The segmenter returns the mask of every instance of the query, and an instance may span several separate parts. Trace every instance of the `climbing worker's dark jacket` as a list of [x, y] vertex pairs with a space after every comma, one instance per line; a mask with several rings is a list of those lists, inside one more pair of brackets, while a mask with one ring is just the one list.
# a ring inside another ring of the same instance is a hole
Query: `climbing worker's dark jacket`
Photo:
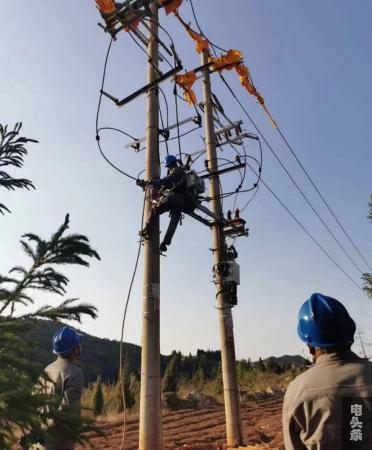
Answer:
[[348, 402], [350, 398], [352, 403], [363, 405], [362, 415], [357, 418], [363, 423], [362, 432], [364, 446], [355, 448], [371, 449], [371, 414], [372, 392], [372, 362], [360, 358], [350, 350], [340, 353], [323, 354], [316, 358], [316, 363], [290, 383], [285, 394], [283, 409], [283, 429], [285, 450], [344, 450], [354, 448], [350, 443], [355, 443], [349, 439], [359, 430], [354, 431], [350, 423], [353, 419]]
[[171, 189], [173, 192], [178, 193], [187, 194], [187, 183], [185, 170], [181, 167], [177, 166], [170, 169], [169, 175], [161, 179], [157, 180], [152, 183], [156, 186], [159, 186]]

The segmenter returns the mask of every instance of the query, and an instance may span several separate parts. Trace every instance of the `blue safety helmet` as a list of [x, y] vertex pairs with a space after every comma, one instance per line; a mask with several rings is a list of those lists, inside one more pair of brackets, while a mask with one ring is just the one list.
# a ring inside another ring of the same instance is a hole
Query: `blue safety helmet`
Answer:
[[297, 330], [299, 336], [304, 342], [312, 347], [321, 348], [329, 348], [353, 342], [356, 328], [355, 323], [348, 313], [345, 307], [336, 299], [315, 292], [302, 306], [299, 311], [298, 324]]
[[62, 356], [66, 356], [72, 352], [74, 348], [78, 347], [82, 339], [82, 335], [76, 332], [72, 327], [65, 326], [58, 330], [55, 334], [53, 338], [53, 353]]
[[177, 158], [173, 155], [166, 155], [164, 163], [165, 167], [168, 167], [172, 165], [177, 163]]

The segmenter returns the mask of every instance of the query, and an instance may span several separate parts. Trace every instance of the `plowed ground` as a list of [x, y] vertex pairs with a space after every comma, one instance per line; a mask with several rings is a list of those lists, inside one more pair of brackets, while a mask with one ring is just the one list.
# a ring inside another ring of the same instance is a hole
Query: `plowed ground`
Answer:
[[[163, 448], [168, 450], [172, 449], [199, 450], [221, 450], [225, 449], [224, 443], [226, 439], [224, 409], [222, 405], [211, 408], [165, 412], [163, 418]], [[263, 448], [284, 450], [281, 426], [282, 395], [276, 395], [268, 399], [251, 401], [242, 404], [242, 420], [245, 445], [256, 445], [261, 444]], [[122, 438], [122, 419], [114, 421], [100, 423], [107, 439], [100, 437], [93, 437], [92, 441], [97, 449], [104, 450], [112, 449], [119, 450]], [[138, 417], [128, 417], [126, 437], [124, 446], [125, 450], [134, 450], [138, 448]], [[83, 446], [77, 449], [82, 450]]]

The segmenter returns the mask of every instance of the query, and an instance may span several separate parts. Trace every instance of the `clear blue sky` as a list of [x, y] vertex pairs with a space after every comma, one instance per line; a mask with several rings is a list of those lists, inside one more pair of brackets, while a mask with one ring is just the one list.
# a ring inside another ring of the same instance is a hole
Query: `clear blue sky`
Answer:
[[[102, 262], [93, 262], [91, 268], [65, 269], [71, 280], [69, 295], [96, 304], [100, 312], [98, 320], [85, 319], [81, 328], [90, 334], [116, 339], [120, 336], [121, 316], [136, 254], [141, 208], [141, 191], [131, 182], [111, 169], [100, 157], [95, 142], [95, 117], [101, 77], [108, 38], [96, 24], [99, 18], [93, 1], [76, 2], [24, 1], [3, 0], [1, 29], [2, 65], [0, 73], [0, 122], [11, 124], [22, 120], [25, 135], [39, 139], [41, 144], [32, 146], [23, 170], [13, 173], [33, 179], [37, 191], [1, 192], [1, 199], [12, 209], [12, 214], [0, 218], [0, 273], [25, 260], [18, 243], [21, 233], [31, 231], [47, 237], [61, 223], [66, 212], [71, 213], [71, 231], [85, 233], [102, 256]], [[316, 183], [365, 255], [372, 261], [371, 224], [367, 219], [368, 197], [371, 193], [372, 139], [370, 112], [372, 97], [371, 27], [372, 3], [365, 0], [356, 3], [343, 0], [300, 2], [296, 1], [194, 0], [200, 23], [212, 41], [224, 47], [242, 49], [257, 87]], [[296, 335], [296, 317], [299, 306], [315, 290], [343, 300], [363, 332], [371, 329], [372, 303], [325, 257], [266, 190], [262, 185], [258, 194], [244, 214], [251, 231], [250, 237], [237, 242], [242, 283], [239, 289], [239, 305], [234, 310], [237, 355], [244, 358], [302, 352], [303, 347]], [[178, 231], [166, 258], [162, 259], [161, 310], [161, 351], [166, 354], [175, 348], [185, 352], [219, 347], [214, 285], [211, 280], [210, 232], [200, 224], [187, 219]], [[264, 145], [264, 179], [344, 268], [358, 281], [359, 274], [326, 233]], [[113, 47], [108, 69], [106, 89], [118, 97], [124, 97], [145, 83], [145, 56], [123, 32]], [[336, 226], [253, 98], [241, 89], [235, 75], [229, 72], [226, 76], [275, 149], [340, 239], [365, 269]], [[102, 105], [101, 124], [121, 128], [136, 136], [143, 136], [145, 127], [144, 99], [139, 99], [120, 110], [106, 99]], [[124, 148], [128, 141], [119, 135], [108, 135], [103, 141], [104, 150], [115, 163], [135, 175], [143, 168], [144, 157]], [[178, 52], [187, 68], [198, 66], [200, 61], [192, 43], [175, 19], [161, 12], [161, 21], [174, 38]], [[125, 335], [127, 341], [140, 344], [141, 334], [142, 268], [140, 264], [130, 307]], [[232, 120], [246, 119], [217, 78], [213, 76], [214, 89]], [[203, 147], [197, 133], [182, 141], [186, 153]], [[185, 1], [180, 11], [186, 20], [191, 20], [189, 3]], [[174, 110], [170, 86], [163, 85], [169, 95], [171, 119], [174, 123]], [[190, 115], [193, 111], [183, 104], [179, 106], [181, 119]], [[237, 174], [224, 177], [225, 187], [233, 186]], [[256, 143], [248, 143], [249, 154], [257, 156]], [[41, 296], [37, 302], [55, 302], [60, 299]], [[201, 89], [198, 84], [195, 89], [200, 100]], [[163, 230], [168, 220], [165, 216], [162, 220]], [[246, 123], [247, 131], [254, 130]]]

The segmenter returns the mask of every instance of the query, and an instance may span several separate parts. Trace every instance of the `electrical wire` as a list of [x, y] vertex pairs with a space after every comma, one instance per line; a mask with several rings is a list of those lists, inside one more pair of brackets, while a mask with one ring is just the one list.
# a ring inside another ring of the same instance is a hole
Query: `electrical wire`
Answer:
[[178, 105], [177, 88], [177, 84], [175, 79], [174, 83], [174, 87], [173, 91], [175, 102], [176, 121], [177, 127], [177, 136], [178, 144], [179, 156], [181, 160], [182, 158], [182, 152], [180, 134], [179, 116]]
[[[261, 182], [275, 198], [291, 217], [317, 246], [328, 258], [359, 290], [363, 290], [358, 284], [336, 261], [329, 253], [315, 238], [300, 221], [290, 210], [287, 206], [275, 193], [261, 177]], [[249, 169], [257, 175], [256, 171], [252, 167], [248, 165]]]
[[[181, 159], [182, 155], [182, 150], [180, 136], [179, 116], [178, 105], [178, 101], [177, 86], [176, 79], [174, 79], [174, 86], [173, 93], [175, 101], [175, 110], [176, 116], [177, 134], [178, 144], [179, 156]], [[155, 21], [147, 18], [143, 20], [145, 20], [152, 23], [157, 25], [160, 29], [164, 31], [170, 39], [173, 50], [174, 60], [174, 66], [167, 60], [163, 57], [173, 70], [177, 68], [178, 62], [176, 58], [176, 54], [174, 42], [172, 37], [168, 31], [161, 25], [160, 25], [159, 21]], [[146, 50], [144, 49], [137, 43], [141, 48], [147, 54]], [[150, 64], [154, 67], [153, 62], [150, 60]], [[167, 149], [167, 154], [169, 154], [168, 147]], [[132, 35], [132, 39], [134, 39], [133, 37]]]
[[[103, 91], [105, 80], [108, 60], [110, 53], [112, 45], [113, 40], [111, 37], [107, 51], [105, 59], [101, 87], [98, 104], [96, 116], [96, 141], [101, 155], [110, 166], [120, 173], [136, 182], [136, 178], [127, 173], [120, 169], [109, 160], [104, 153], [101, 147], [100, 143], [100, 139], [99, 130], [109, 128], [111, 127], [107, 127], [99, 128], [99, 122], [100, 110], [102, 101]], [[115, 130], [121, 132], [129, 136], [130, 135], [120, 130]]]
[[[246, 109], [240, 101], [231, 87], [220, 72], [219, 75], [233, 97], [238, 103], [250, 121], [279, 163], [310, 207], [335, 241], [350, 261], [359, 272], [364, 273], [348, 252], [336, 237], [322, 218], [308, 198], [289, 172], [272, 147], [268, 142], [259, 129]], [[304, 171], [309, 180], [329, 210], [336, 221], [350, 241], [370, 270], [372, 270], [370, 265], [368, 263], [333, 212], [301, 163], [294, 151], [279, 128], [278, 131], [282, 138], [293, 155]], [[205, 36], [198, 22], [193, 5], [192, 0], [190, 0], [190, 3], [195, 22], [201, 34], [205, 37]], [[206, 38], [212, 47], [212, 48], [216, 55], [215, 49], [224, 50], [215, 45]]]
[[240, 208], [240, 212], [243, 213], [248, 206], [253, 200], [256, 196], [258, 192], [259, 188], [259, 185], [257, 185], [256, 189], [249, 200], [246, 202], [242, 208]]
[[[159, 98], [158, 96], [158, 107], [160, 118], [162, 129], [165, 130], [165, 126], [162, 112]], [[167, 124], [167, 128], [169, 127], [169, 123], [168, 121], [169, 117], [168, 110], [168, 104], [163, 90], [161, 90], [162, 93], [164, 97], [166, 105]], [[169, 155], [168, 139], [164, 139], [166, 150], [167, 155]]]
[[342, 224], [330, 206], [309, 174], [301, 162], [293, 148], [288, 141], [278, 126], [277, 131], [290, 151], [305, 174], [307, 178], [312, 185], [327, 208], [347, 238], [361, 258], [367, 266], [370, 271], [372, 271], [372, 267], [364, 256]]
[[[126, 407], [125, 384], [125, 375], [123, 369], [123, 356], [124, 334], [124, 330], [126, 318], [132, 290], [133, 285], [136, 275], [141, 252], [142, 244], [142, 237], [139, 241], [138, 249], [133, 272], [130, 283], [125, 305], [122, 323], [121, 332], [120, 344], [119, 351], [119, 379], [121, 384], [123, 404], [124, 410], [123, 429], [121, 445], [119, 450], [122, 450], [125, 442], [126, 432]], [[146, 194], [144, 196], [142, 212], [141, 223], [141, 231], [143, 227], [144, 218]]]
[[227, 50], [214, 44], [206, 37], [201, 28], [197, 19], [194, 8], [192, 0], [190, 0], [190, 4], [192, 11], [193, 16], [196, 24], [201, 35], [208, 41], [210, 45], [216, 48], [225, 53], [227, 52]]
[[334, 240], [357, 270], [361, 273], [364, 273], [335, 235], [315, 208], [312, 203], [298, 184], [277, 154], [273, 148], [269, 143], [250, 115], [222, 74], [219, 74], [222, 80], [234, 98], [240, 106], [247, 117], [269, 149], [301, 195], [306, 202]]

